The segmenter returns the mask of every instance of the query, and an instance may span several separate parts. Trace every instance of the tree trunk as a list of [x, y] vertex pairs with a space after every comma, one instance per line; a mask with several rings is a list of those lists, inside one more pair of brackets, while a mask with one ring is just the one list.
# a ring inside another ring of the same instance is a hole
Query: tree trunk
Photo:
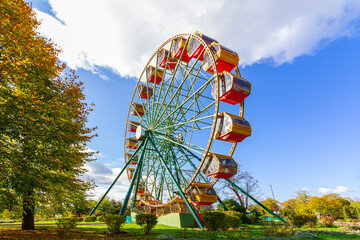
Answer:
[[27, 195], [23, 197], [23, 206], [22, 225], [22, 230], [33, 230], [35, 229], [34, 224], [34, 217], [35, 203], [31, 192], [29, 191]]

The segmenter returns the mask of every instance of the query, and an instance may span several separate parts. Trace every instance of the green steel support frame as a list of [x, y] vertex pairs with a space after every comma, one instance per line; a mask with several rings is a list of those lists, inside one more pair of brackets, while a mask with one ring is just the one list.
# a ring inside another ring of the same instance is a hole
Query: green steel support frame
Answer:
[[[141, 177], [142, 167], [142, 162], [140, 168], [140, 173], [138, 174], [136, 184], [135, 186], [133, 199], [131, 205], [131, 209], [135, 208], [134, 207], [134, 206], [136, 199], [138, 189]], [[144, 149], [145, 151], [145, 146]]]
[[90, 216], [92, 215], [104, 199], [112, 188], [122, 174], [128, 166], [132, 161], [132, 160], [136, 155], [138, 152], [142, 147], [144, 143], [143, 141], [138, 148], [136, 150], [132, 156], [125, 165], [120, 172], [108, 189], [92, 210], [89, 215]]
[[137, 177], [139, 173], [140, 167], [141, 169], [143, 159], [144, 157], [146, 146], [148, 142], [148, 137], [147, 137], [143, 146], [143, 149], [135, 171], [131, 180], [131, 182], [127, 193], [122, 207], [120, 212], [119, 215], [124, 215], [132, 190]]
[[[272, 211], [265, 206], [243, 190], [234, 183], [227, 179], [223, 179], [229, 183], [241, 192], [252, 200], [271, 214], [279, 220], [284, 223], [287, 224], [287, 222], [285, 221], [280, 217]], [[195, 154], [188, 150], [187, 150], [191, 155], [199, 160], [201, 160]], [[187, 157], [182, 146], [179, 146], [179, 148], [183, 154]], [[222, 205], [226, 207], [224, 203], [218, 198], [219, 202], [223, 204]], [[201, 174], [200, 176], [202, 176]]]
[[204, 229], [204, 227], [201, 222], [198, 216], [197, 215], [189, 202], [186, 197], [178, 183], [177, 183], [175, 178], [169, 168], [166, 164], [162, 156], [158, 150], [156, 146], [151, 138], [151, 136], [148, 136], [148, 138], [154, 149], [157, 153], [161, 161], [161, 162], [167, 171], [172, 180], [175, 184], [178, 190], [180, 195], [184, 200], [187, 206], [191, 212], [194, 218], [198, 225], [201, 229]]
[[227, 179], [223, 179], [226, 181], [241, 192], [252, 200], [263, 208], [269, 213], [285, 224], [289, 224], [288, 223], [276, 214], [261, 203], [254, 198], [239, 187], [234, 183]]

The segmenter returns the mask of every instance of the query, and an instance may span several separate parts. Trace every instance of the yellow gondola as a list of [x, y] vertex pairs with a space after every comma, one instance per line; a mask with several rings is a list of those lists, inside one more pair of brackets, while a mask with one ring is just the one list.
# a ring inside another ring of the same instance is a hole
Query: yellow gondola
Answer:
[[[162, 69], [157, 68], [157, 69], [153, 66], [149, 65], [146, 70], [146, 74], [148, 81], [153, 83], [158, 84], [163, 80], [164, 76], [164, 70]], [[155, 75], [155, 71], [156, 73], [156, 78]]]
[[228, 113], [224, 112], [219, 114], [217, 121], [215, 135], [215, 139], [231, 142], [235, 143], [236, 142], [240, 142], [246, 138], [246, 137], [251, 136], [251, 127], [248, 121], [247, 122], [244, 118]]
[[194, 205], [211, 205], [216, 202], [217, 202], [217, 197], [216, 193], [211, 184], [194, 182], [192, 183], [191, 183], [190, 187], [187, 192], [188, 197], [188, 201]]
[[129, 133], [130, 132], [136, 132], [137, 127], [141, 124], [138, 122], [132, 121], [128, 121], [127, 124]]
[[[175, 59], [180, 60], [187, 63], [190, 61], [187, 50], [185, 47], [187, 39], [186, 39], [182, 37], [179, 37], [173, 40], [172, 39], [171, 51], [170, 49], [171, 55], [171, 57]], [[185, 50], [183, 54], [183, 52], [184, 48]], [[180, 58], [181, 56], [181, 60]]]
[[237, 164], [231, 156], [228, 156], [219, 154], [209, 153], [207, 156], [203, 165], [203, 171], [206, 176], [216, 178], [221, 178], [228, 179], [236, 174], [238, 165]]
[[[145, 193], [145, 188], [144, 184], [140, 181], [137, 191], [137, 194], [140, 195], [144, 195]], [[135, 187], [134, 185], [133, 191], [135, 191]], [[136, 182], [135, 183], [136, 185]]]
[[[125, 156], [125, 162], [128, 162], [129, 160], [133, 155], [134, 154], [126, 153]], [[138, 156], [134, 156], [136, 157], [133, 157], [131, 164], [132, 165], [136, 165], [138, 161]]]
[[134, 168], [129, 168], [127, 169], [128, 177], [130, 180], [131, 180], [134, 174], [135, 170]]
[[138, 145], [138, 142], [136, 138], [133, 138], [129, 137], [131, 138], [126, 138], [125, 141], [125, 147], [128, 148], [133, 149], [137, 149]]
[[[245, 79], [234, 75], [228, 72], [224, 71], [223, 73], [219, 74], [219, 100], [233, 105], [240, 103], [242, 103], [246, 97], [250, 95], [251, 91], [251, 83], [249, 82]], [[216, 90], [216, 86], [217, 85], [213, 84], [212, 95], [215, 99], [216, 96], [215, 92]]]
[[153, 88], [149, 86], [147, 86], [143, 84], [139, 84], [138, 87], [138, 92], [137, 90], [138, 97], [142, 98], [143, 99], [150, 99], [153, 95]]
[[132, 115], [141, 117], [143, 116], [145, 111], [144, 112], [144, 108], [142, 104], [136, 103], [132, 103], [132, 109], [131, 113]]
[[[220, 43], [213, 42], [209, 47], [211, 51], [215, 54], [215, 61], [218, 72], [219, 73], [221, 73], [225, 71], [230, 72], [239, 64], [239, 58], [237, 53], [219, 44]], [[207, 52], [205, 55], [203, 63], [203, 70], [213, 74], [215, 69], [212, 63], [210, 58], [210, 54]]]
[[158, 54], [157, 58], [157, 62], [158, 62], [160, 67], [163, 68], [170, 69], [170, 70], [174, 69], [178, 61], [170, 56], [168, 60], [169, 51], [165, 49], [162, 49]]
[[171, 205], [170, 208], [170, 212], [173, 213], [186, 213], [190, 212], [190, 211], [186, 205], [184, 200], [180, 198], [176, 199]]
[[[204, 57], [204, 52], [200, 57], [201, 52], [203, 51], [204, 47], [198, 40], [192, 37], [189, 41], [188, 48], [187, 46], [188, 54], [190, 59], [195, 58], [195, 59], [199, 58], [200, 61], [203, 61]], [[208, 45], [209, 45], [214, 42], [218, 42], [217, 41], [197, 31], [193, 34], [199, 37]]]

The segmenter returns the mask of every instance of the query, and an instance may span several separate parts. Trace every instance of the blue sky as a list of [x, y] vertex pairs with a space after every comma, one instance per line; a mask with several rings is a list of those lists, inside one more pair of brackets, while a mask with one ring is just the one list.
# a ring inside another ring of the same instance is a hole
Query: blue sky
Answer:
[[[309, 190], [311, 195], [320, 195], [335, 192], [353, 198], [360, 197], [360, 137], [360, 93], [360, 4], [355, 1], [319, 1], [315, 4], [308, 0], [301, 3], [293, 1], [275, 1], [269, 7], [265, 1], [245, 1], [241, 4], [233, 1], [220, 1], [215, 5], [207, 6], [195, 12], [174, 1], [174, 6], [164, 6], [162, 1], [154, 1], [154, 5], [139, 0], [132, 3], [109, 1], [90, 1], [85, 4], [80, 1], [35, 0], [31, 2], [43, 24], [40, 30], [45, 36], [53, 39], [64, 51], [59, 57], [77, 72], [84, 84], [87, 101], [95, 103], [95, 110], [89, 115], [89, 126], [98, 126], [98, 137], [89, 144], [89, 148], [100, 152], [96, 161], [88, 165], [89, 172], [86, 176], [95, 179], [99, 187], [93, 192], [98, 196], [102, 193], [124, 165], [123, 150], [126, 116], [132, 93], [139, 75], [147, 60], [162, 42], [178, 33], [200, 31], [213, 37], [239, 53], [242, 75], [252, 83], [252, 95], [246, 99], [245, 117], [251, 124], [253, 132], [251, 136], [238, 145], [234, 157], [241, 166], [240, 170], [250, 172], [259, 182], [263, 198], [271, 196], [270, 183], [277, 200], [284, 201], [295, 196], [295, 192], [304, 189]], [[110, 196], [116, 198], [123, 198], [128, 182], [123, 177]], [[180, 24], [174, 23], [165, 12], [174, 12]], [[143, 11], [156, 16], [149, 18], [140, 15]], [[228, 18], [215, 18], [223, 13], [229, 11]], [[243, 17], [236, 13], [245, 8]], [[193, 7], [204, 6], [200, 2]], [[228, 10], [232, 5], [235, 10]]]

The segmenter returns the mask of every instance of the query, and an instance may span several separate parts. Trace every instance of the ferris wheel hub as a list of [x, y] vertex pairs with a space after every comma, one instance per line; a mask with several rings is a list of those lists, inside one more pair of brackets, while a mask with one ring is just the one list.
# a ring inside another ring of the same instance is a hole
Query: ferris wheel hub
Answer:
[[146, 137], [146, 132], [142, 126], [138, 126], [136, 130], [136, 137], [139, 141], [143, 141]]

